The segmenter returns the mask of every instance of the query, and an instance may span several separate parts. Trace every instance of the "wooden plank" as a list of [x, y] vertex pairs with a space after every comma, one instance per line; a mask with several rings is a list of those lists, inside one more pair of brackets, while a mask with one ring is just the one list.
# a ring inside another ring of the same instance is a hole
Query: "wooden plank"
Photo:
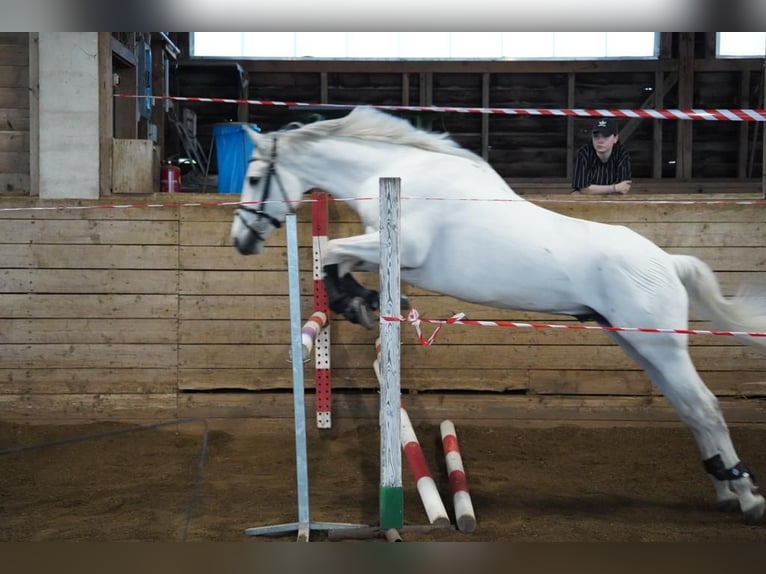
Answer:
[[175, 344], [178, 337], [178, 322], [174, 319], [132, 319], [88, 319], [71, 318], [67, 319], [0, 319], [0, 344], [46, 344], [57, 343], [88, 344]]
[[[490, 391], [494, 392], [525, 391], [529, 387], [527, 371], [517, 369], [456, 369], [445, 371], [418, 369], [402, 369], [402, 389], [414, 392], [449, 390], [459, 391], [469, 388], [473, 391]], [[246, 369], [180, 368], [179, 373], [179, 389], [185, 391], [232, 389], [260, 390], [269, 389], [292, 389], [292, 377], [290, 368], [274, 369]], [[370, 361], [368, 368], [333, 368], [332, 374], [334, 391], [345, 389], [374, 390], [379, 386]], [[305, 385], [307, 389], [315, 389], [313, 368], [307, 367]]]
[[650, 222], [723, 222], [760, 223], [763, 219], [762, 207], [750, 205], [733, 205], [729, 204], [715, 205], [695, 204], [691, 205], [663, 204], [656, 204], [636, 202], [627, 202], [621, 210], [616, 204], [587, 202], [558, 202], [554, 200], [539, 200], [535, 202], [548, 209], [567, 215], [607, 223]]
[[28, 44], [30, 33], [26, 32], [2, 32], [0, 35], [0, 46], [3, 46], [3, 48], [15, 45], [25, 46]]
[[[114, 138], [111, 143], [112, 155], [111, 167], [112, 171], [112, 193], [119, 194], [146, 194], [159, 190], [159, 174], [154, 171], [154, 142], [146, 139], [126, 139]], [[155, 189], [155, 179], [157, 179], [157, 189]]]
[[130, 318], [176, 318], [178, 311], [178, 298], [174, 295], [123, 295], [105, 294], [101, 295], [23, 294], [0, 294], [0, 317], [5, 319], [24, 318], [105, 318], [109, 319]]
[[30, 100], [29, 95], [29, 90], [24, 88], [6, 87], [0, 87], [0, 108], [9, 108], [28, 109]]
[[64, 393], [60, 394], [0, 394], [0, 417], [4, 420], [38, 420], [48, 418], [62, 418], [70, 421], [80, 419], [154, 420], [175, 417], [177, 409], [177, 397], [175, 393], [163, 393], [95, 394], [89, 393], [85, 394]]
[[56, 221], [52, 224], [44, 223], [40, 220], [27, 221], [19, 219], [2, 221], [2, 243], [39, 244], [60, 244], [143, 245], [149, 243], [153, 245], [178, 245], [178, 226], [176, 221], [142, 221], [120, 220], [78, 219]]
[[78, 368], [86, 364], [94, 368], [127, 368], [139, 366], [143, 368], [174, 368], [176, 364], [176, 345], [172, 344], [55, 344], [9, 344], [3, 346], [3, 368], [29, 369], [43, 365], [47, 368]]
[[90, 368], [49, 369], [45, 367], [25, 369], [0, 369], [0, 394], [91, 394], [115, 393], [140, 395], [149, 394], [175, 393], [177, 386], [177, 373], [175, 369], [162, 368], [158, 369], [136, 368], [114, 369]]
[[[560, 394], [571, 395], [576, 394], [599, 395], [660, 395], [659, 391], [653, 387], [647, 375], [642, 371], [621, 371], [613, 370], [591, 371], [549, 370], [529, 370], [529, 392], [536, 394]], [[757, 371], [738, 373], [734, 375], [729, 371], [701, 371], [700, 374], [708, 388], [718, 396], [762, 396], [766, 379], [762, 373]]]
[[[285, 319], [289, 316], [287, 296], [262, 295], [256, 296], [236, 295], [181, 295], [179, 301], [179, 311], [181, 319], [233, 319], [248, 320]], [[468, 303], [444, 296], [418, 296], [415, 304], [422, 318], [437, 319], [447, 319], [456, 312], [464, 312], [469, 319], [495, 321], [502, 320], [549, 323], [570, 323], [576, 321], [570, 316], [510, 310], [505, 310]], [[300, 301], [306, 318], [313, 307], [312, 297], [306, 293]], [[639, 327], [651, 327], [646, 324]], [[626, 327], [630, 325], [619, 325]]]
[[0, 293], [77, 293], [94, 294], [98, 293], [149, 294], [175, 294], [178, 290], [178, 273], [174, 271], [150, 270], [97, 270], [57, 269], [14, 269], [0, 271]]
[[24, 66], [4, 65], [0, 65], [0, 88], [29, 88], [29, 70]]
[[746, 225], [736, 222], [722, 222], [630, 222], [627, 226], [650, 239], [662, 247], [758, 247], [763, 245], [763, 240], [766, 235], [766, 223], [754, 223]]
[[766, 271], [766, 248], [757, 247], [739, 248], [690, 247], [669, 247], [665, 250], [671, 253], [691, 255], [699, 258], [706, 262], [716, 271]]
[[0, 258], [6, 267], [26, 268], [111, 269], [176, 269], [178, 261], [178, 250], [175, 246], [157, 245], [98, 245], [0, 244]]
[[30, 136], [28, 132], [24, 132], [4, 130], [0, 130], [0, 152], [29, 152], [30, 142]]
[[[615, 346], [581, 345], [547, 345], [541, 346], [507, 345], [493, 349], [480, 345], [436, 345], [425, 350], [418, 346], [402, 346], [402, 368], [422, 368], [447, 369], [464, 368], [468, 365], [477, 369], [490, 368], [587, 370], [604, 368], [623, 370], [638, 370], [637, 366]], [[227, 368], [279, 368], [285, 366], [285, 345], [203, 345], [180, 345], [178, 351], [179, 365], [183, 368], [200, 368], [216, 366]], [[710, 369], [740, 371], [756, 371], [766, 369], [766, 357], [745, 346], [705, 346], [691, 348], [692, 359], [700, 370]], [[332, 352], [333, 367], [342, 368], [368, 368], [371, 363], [371, 356], [358, 353], [358, 346], [334, 345]]]
[[11, 174], [0, 173], [0, 197], [3, 194], [25, 194], [29, 192], [30, 186], [30, 176], [27, 174], [9, 173]]
[[29, 67], [29, 49], [28, 45], [18, 44], [14, 44], [10, 45], [0, 45], [0, 67]]
[[40, 135], [39, 118], [39, 32], [31, 32], [28, 39], [29, 47], [29, 100], [30, 122], [29, 142], [30, 164], [30, 177], [29, 196], [39, 196], [39, 178], [40, 172], [39, 165], [40, 161], [39, 146]]
[[78, 220], [82, 219], [95, 220], [157, 221], [178, 219], [178, 209], [171, 204], [164, 205], [154, 201], [143, 203], [138, 202], [130, 204], [105, 202], [104, 200], [93, 200], [41, 199], [37, 197], [0, 197], [0, 209], [11, 209], [15, 211], [0, 211], [0, 217], [4, 220], [12, 219], [33, 220]]
[[[191, 270], [217, 269], [224, 270], [254, 270], [258, 269], [269, 270], [286, 270], [286, 248], [281, 246], [274, 246], [270, 244], [258, 256], [242, 256], [232, 246], [220, 247], [190, 246], [180, 246], [179, 251], [179, 265], [182, 270]], [[309, 246], [299, 247], [299, 264], [301, 269], [311, 269], [312, 261], [312, 252]]]
[[[279, 271], [249, 270], [243, 271], [218, 270], [185, 270], [180, 272], [179, 283], [179, 294], [184, 295], [284, 295], [288, 293], [287, 278], [287, 271]], [[301, 292], [307, 294], [312, 293], [313, 279], [307, 272], [303, 272], [300, 278]]]
[[28, 174], [30, 163], [29, 153], [25, 151], [13, 152], [6, 152], [0, 151], [0, 170], [5, 173], [11, 173]]
[[28, 109], [10, 108], [0, 108], [0, 125], [4, 129], [12, 131], [29, 132], [30, 128], [30, 117]]
[[[534, 397], [494, 394], [475, 396], [440, 396], [419, 394], [403, 397], [410, 417], [422, 424], [439, 424], [442, 420], [450, 419], [458, 423], [462, 420], [480, 420], [489, 425], [493, 423], [513, 424], [543, 421], [579, 423], [598, 422], [617, 424], [632, 421], [678, 423], [679, 418], [663, 398], [623, 397], [604, 400], [603, 398]], [[292, 397], [282, 393], [257, 393], [254, 397], [248, 393], [218, 394], [186, 393], [179, 396], [179, 416], [218, 417], [245, 417], [292, 418]], [[333, 418], [376, 421], [379, 417], [378, 396], [370, 395], [335, 393], [333, 397]], [[740, 399], [721, 400], [721, 407], [729, 424], [748, 423], [762, 423], [766, 418], [766, 406], [760, 401]], [[307, 416], [313, 416], [311, 401], [306, 401]]]
[[[458, 345], [468, 343], [475, 345], [612, 345], [604, 332], [595, 331], [565, 330], [560, 329], [504, 328], [452, 325], [442, 329], [435, 340], [437, 345]], [[270, 320], [210, 319], [182, 320], [179, 324], [179, 342], [185, 344], [282, 344], [289, 347], [289, 323], [287, 319]], [[376, 330], [366, 330], [345, 320], [331, 320], [331, 344], [355, 345], [362, 350], [366, 345], [371, 350], [377, 337]], [[688, 338], [690, 346], [715, 346], [740, 345], [733, 337], [706, 335], [695, 335]], [[419, 345], [414, 329], [405, 324], [402, 334], [402, 343], [408, 345]], [[703, 329], [709, 326], [703, 323], [691, 323], [690, 328]], [[571, 325], [577, 322], [571, 321], [554, 321], [554, 325]], [[422, 325], [425, 336], [433, 332], [433, 327]], [[645, 334], [648, 338], [654, 334]]]

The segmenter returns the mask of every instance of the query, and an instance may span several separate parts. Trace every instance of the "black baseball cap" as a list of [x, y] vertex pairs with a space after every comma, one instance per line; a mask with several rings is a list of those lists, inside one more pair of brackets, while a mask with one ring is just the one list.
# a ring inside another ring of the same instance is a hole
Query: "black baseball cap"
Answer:
[[615, 135], [619, 133], [618, 127], [615, 121], [611, 119], [605, 118], [601, 118], [595, 122], [592, 128], [592, 134], [600, 134], [606, 136]]

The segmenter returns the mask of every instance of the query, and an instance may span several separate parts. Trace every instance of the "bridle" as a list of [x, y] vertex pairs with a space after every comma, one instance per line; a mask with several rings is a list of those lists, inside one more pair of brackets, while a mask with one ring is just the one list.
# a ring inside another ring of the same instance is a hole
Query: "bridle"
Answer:
[[[268, 200], [270, 193], [272, 178], [276, 181], [283, 198], [287, 204], [290, 211], [294, 211], [290, 202], [281, 179], [276, 170], [277, 150], [277, 144], [278, 140], [274, 136], [274, 141], [265, 180], [263, 196], [257, 206], [244, 205], [240, 205], [235, 214], [240, 220], [258, 239], [262, 240], [263, 237], [253, 224], [263, 218], [267, 220], [271, 225], [277, 229], [281, 227], [282, 223], [270, 214], [266, 213], [263, 207]], [[255, 219], [244, 216], [243, 211], [255, 216]], [[264, 161], [259, 158], [251, 158], [248, 162], [259, 161]]]

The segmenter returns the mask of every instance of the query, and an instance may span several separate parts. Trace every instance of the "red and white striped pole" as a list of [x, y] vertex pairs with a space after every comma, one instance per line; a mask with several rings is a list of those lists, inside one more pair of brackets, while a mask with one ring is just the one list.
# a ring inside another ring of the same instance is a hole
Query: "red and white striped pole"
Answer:
[[314, 201], [312, 205], [312, 240], [313, 262], [313, 292], [314, 314], [322, 313], [325, 319], [323, 327], [319, 329], [314, 342], [315, 354], [315, 392], [317, 428], [324, 429], [331, 428], [331, 388], [330, 365], [330, 322], [329, 303], [323, 280], [323, 270], [321, 254], [328, 240], [328, 195], [323, 192], [315, 192], [311, 195]]
[[445, 526], [450, 524], [450, 520], [426, 461], [420, 444], [417, 438], [406, 410], [402, 406], [400, 410], [401, 424], [401, 441], [403, 450], [429, 521], [431, 525]]
[[453, 497], [454, 508], [458, 530], [465, 532], [474, 532], [476, 525], [475, 514], [467, 485], [467, 480], [465, 474], [454, 424], [448, 420], [444, 420], [440, 426], [442, 440], [450, 486]]
[[312, 350], [320, 332], [327, 324], [328, 319], [326, 313], [322, 311], [315, 311], [303, 326], [301, 331], [302, 347], [302, 357], [304, 362], [308, 361]]
[[[402, 449], [410, 469], [430, 524], [434, 525], [445, 526], [450, 524], [450, 520], [434, 480], [429, 470], [420, 444], [405, 408], [401, 404], [400, 409], [400, 434]], [[373, 369], [380, 384], [381, 381], [380, 363], [381, 343], [380, 336], [375, 340], [376, 358], [373, 363]]]

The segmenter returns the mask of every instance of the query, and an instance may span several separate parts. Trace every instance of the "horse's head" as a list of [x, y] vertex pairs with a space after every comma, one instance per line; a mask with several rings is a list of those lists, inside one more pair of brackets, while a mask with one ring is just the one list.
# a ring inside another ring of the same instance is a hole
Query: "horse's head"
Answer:
[[259, 134], [247, 126], [243, 126], [254, 145], [254, 151], [249, 161], [241, 195], [241, 205], [236, 209], [231, 230], [231, 237], [233, 244], [240, 253], [246, 255], [260, 253], [266, 240], [274, 230], [280, 227], [287, 214], [294, 210], [293, 202], [299, 200], [304, 190], [300, 186], [300, 181], [277, 163], [279, 156], [279, 134]]

